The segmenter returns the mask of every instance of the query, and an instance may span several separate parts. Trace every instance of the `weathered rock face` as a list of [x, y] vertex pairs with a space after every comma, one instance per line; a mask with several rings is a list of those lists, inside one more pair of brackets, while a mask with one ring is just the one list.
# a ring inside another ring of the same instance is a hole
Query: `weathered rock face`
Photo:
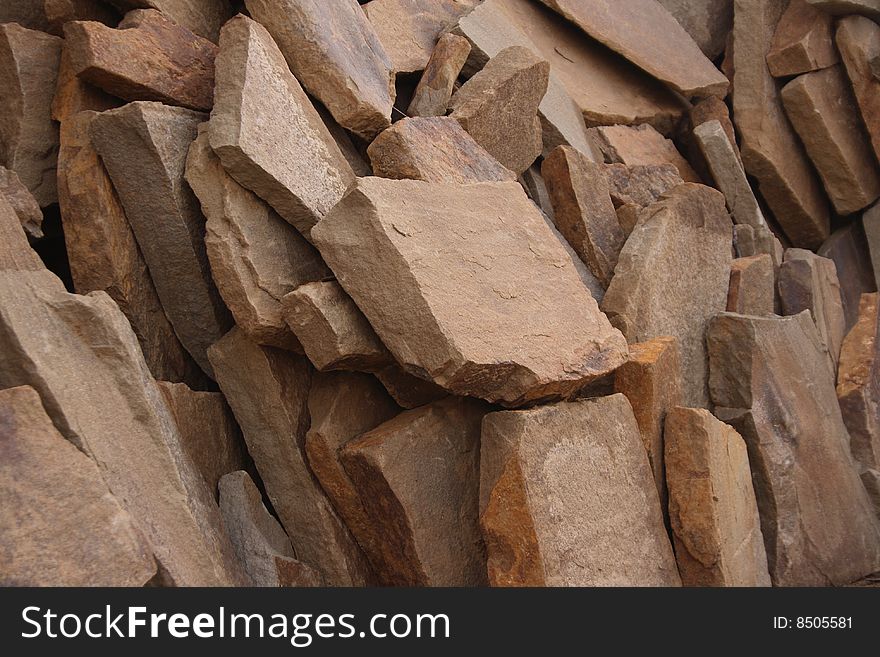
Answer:
[[773, 260], [774, 269], [777, 273], [784, 257], [784, 248], [781, 242], [768, 227], [755, 227], [745, 224], [736, 224], [734, 228], [734, 246], [738, 257], [747, 257], [755, 255], [766, 254], [770, 255]]
[[129, 13], [116, 30], [97, 21], [73, 21], [65, 24], [64, 32], [67, 51], [75, 74], [84, 81], [128, 101], [147, 100], [199, 110], [210, 110], [213, 103], [214, 63], [218, 46], [198, 36], [154, 10], [137, 10]]
[[728, 293], [726, 311], [747, 315], [765, 316], [774, 314], [776, 306], [776, 277], [772, 258], [768, 253], [759, 255], [736, 258], [731, 262], [730, 283]]
[[396, 363], [383, 368], [374, 374], [377, 377], [397, 404], [403, 408], [410, 409], [420, 407], [448, 396], [447, 392], [435, 383], [416, 377], [406, 371]]
[[867, 16], [876, 20], [880, 18], [880, 9], [875, 0], [806, 0], [811, 4], [820, 9], [834, 15], [860, 14]]
[[43, 0], [43, 7], [49, 24], [48, 31], [59, 36], [63, 36], [63, 27], [67, 22], [80, 20], [95, 21], [112, 26], [119, 23], [120, 17], [117, 11], [99, 0]]
[[310, 94], [319, 99], [340, 125], [368, 140], [390, 125], [390, 117], [395, 94], [392, 64], [372, 26], [356, 0], [343, 0], [331, 4], [320, 0], [246, 0], [246, 6], [251, 16], [268, 29], [287, 61], [292, 72]]
[[445, 116], [453, 92], [455, 83], [471, 51], [471, 46], [466, 38], [450, 33], [441, 35], [428, 60], [407, 111], [409, 117]]
[[45, 269], [45, 265], [35, 251], [31, 249], [25, 233], [13, 208], [0, 193], [0, 271], [40, 271]]
[[677, 187], [655, 204], [641, 210], [638, 223], [624, 246], [613, 278], [602, 303], [602, 309], [631, 342], [641, 342], [664, 334], [678, 338], [682, 359], [684, 404], [705, 407], [708, 401], [706, 382], [707, 373], [704, 334], [708, 320], [726, 307], [730, 271], [732, 231], [722, 195], [709, 188], [693, 184], [684, 184]]
[[514, 405], [536, 400], [568, 396], [587, 382], [610, 372], [624, 360], [626, 348], [622, 337], [599, 311], [567, 254], [539, 212], [517, 183], [481, 183], [468, 186], [363, 178], [313, 231], [315, 242], [339, 281], [401, 364], [453, 392]]
[[219, 384], [243, 432], [247, 446], [265, 485], [270, 500], [290, 538], [299, 559], [322, 573], [328, 586], [362, 585], [369, 581], [370, 572], [362, 553], [309, 470], [304, 451], [304, 440], [309, 427], [308, 398], [312, 370], [304, 357], [250, 342], [240, 330], [234, 329], [208, 350]]
[[108, 487], [132, 517], [139, 531], [144, 535], [161, 568], [164, 583], [181, 586], [238, 585], [242, 579], [211, 492], [182, 448], [180, 433], [146, 365], [129, 322], [107, 295], [99, 291], [84, 297], [66, 293], [59, 280], [48, 272], [0, 272], [0, 352], [0, 388], [27, 384], [36, 388], [51, 419], [63, 436], [95, 460]]
[[58, 127], [51, 121], [50, 108], [55, 90], [61, 51], [62, 39], [40, 32], [26, 29], [15, 23], [0, 24], [0, 164], [16, 172], [21, 180], [43, 208], [57, 201], [56, 180], [55, 172], [58, 146]]
[[30, 192], [24, 185], [16, 172], [0, 166], [0, 193], [12, 207], [27, 235], [31, 238], [39, 238], [43, 237], [42, 227], [43, 215], [39, 204]]
[[668, 413], [664, 432], [667, 480], [670, 498], [670, 513], [676, 557], [683, 586], [770, 586], [771, 582], [745, 442], [733, 428], [713, 417], [707, 410], [678, 407]]
[[776, 77], [786, 77], [830, 67], [840, 61], [832, 39], [833, 16], [813, 7], [804, 0], [793, 0], [783, 14], [776, 29], [770, 50], [767, 55], [767, 62], [770, 72]]
[[33, 388], [22, 386], [0, 391], [0, 492], [4, 500], [0, 513], [0, 583], [5, 586], [141, 586], [153, 577], [157, 568], [151, 550], [130, 516], [107, 488], [95, 463], [61, 436], [43, 409], [39, 396]]
[[367, 150], [375, 175], [386, 178], [423, 180], [429, 182], [467, 183], [515, 180], [516, 175], [486, 151], [453, 117], [437, 117], [424, 118], [405, 118], [384, 131], [374, 140]]
[[[272, 206], [282, 216], [308, 238], [310, 229], [339, 200], [354, 177], [349, 165], [297, 80], [290, 72], [282, 55], [265, 28], [244, 16], [238, 16], [223, 26], [216, 66], [215, 102], [210, 121], [210, 143], [228, 173], [244, 187], [251, 190]], [[296, 158], [289, 157], [288, 153], [298, 153]]]
[[632, 127], [623, 125], [605, 126], [589, 129], [588, 134], [604, 156], [605, 163], [621, 163], [629, 166], [673, 164], [683, 179], [690, 182], [701, 182], [699, 177], [684, 157], [680, 154], [671, 140], [667, 139], [648, 124]]
[[501, 51], [488, 62], [483, 69], [464, 84], [453, 96], [450, 102], [451, 116], [484, 148], [503, 165], [518, 175], [530, 166], [543, 150], [541, 123], [537, 116], [538, 107], [546, 92], [549, 78], [549, 63], [538, 58], [527, 48], [515, 46]]
[[776, 586], [844, 584], [858, 579], [880, 568], [880, 528], [850, 453], [848, 436], [834, 390], [834, 373], [809, 313], [783, 318], [760, 318], [724, 313], [712, 320], [707, 336], [711, 365], [710, 383], [717, 416], [735, 427], [747, 443], [771, 578]]
[[[211, 376], [211, 368], [206, 355], [207, 348], [224, 334], [231, 324], [231, 318], [212, 280], [204, 243], [204, 218], [199, 209], [198, 201], [184, 180], [184, 172], [188, 149], [196, 136], [199, 123], [206, 118], [203, 114], [150, 102], [135, 102], [118, 109], [101, 113], [93, 119], [90, 128], [92, 141], [109, 173], [139, 245], [165, 312], [182, 344], [206, 373]], [[149, 188], [142, 181], [151, 181]]]
[[359, 491], [374, 531], [380, 536], [391, 570], [382, 576], [391, 584], [413, 586], [479, 586], [486, 582], [486, 558], [478, 521], [478, 508], [480, 480], [480, 424], [490, 407], [482, 402], [464, 398], [449, 398], [414, 410], [405, 412], [345, 445], [340, 454], [345, 469]]
[[880, 85], [875, 72], [872, 78], [871, 61], [876, 62], [880, 52], [880, 26], [875, 22], [860, 16], [847, 16], [838, 22], [835, 41], [852, 87], [864, 124], [867, 128], [875, 155], [880, 159]]
[[201, 124], [197, 138], [190, 147], [186, 167], [186, 179], [200, 201], [202, 210], [207, 218], [205, 242], [213, 279], [237, 323], [251, 339], [260, 344], [301, 351], [301, 347], [283, 318], [282, 297], [304, 283], [321, 279], [331, 274], [314, 248], [273, 210], [253, 193], [240, 186], [224, 169], [209, 145], [208, 124]]
[[832, 260], [836, 266], [840, 287], [841, 299], [846, 320], [846, 331], [850, 330], [858, 320], [860, 299], [862, 294], [876, 292], [877, 288], [868, 245], [862, 223], [857, 220], [834, 231], [829, 239], [818, 249], [818, 255]]
[[863, 218], [863, 227], [866, 237], [870, 257], [874, 274], [875, 283], [880, 283], [880, 204], [877, 204], [864, 213]]
[[201, 36], [216, 42], [218, 38], [221, 26], [232, 16], [232, 12], [229, 0], [110, 0], [110, 3], [124, 10], [143, 8], [150, 8], [157, 9], [178, 24]]
[[44, 6], [44, 0], [17, 0], [19, 1], [4, 3], [0, 8], [0, 23], [17, 23], [28, 29], [46, 31], [48, 30], [48, 21], [46, 17]]
[[709, 60], [715, 60], [723, 51], [733, 23], [733, 5], [732, 0], [658, 0], [689, 34]]
[[51, 107], [51, 118], [61, 124], [68, 118], [82, 111], [101, 111], [121, 106], [124, 102], [86, 83], [78, 78], [73, 69], [67, 47], [63, 46], [58, 70], [57, 83]]
[[484, 418], [480, 462], [480, 523], [486, 543], [490, 585], [502, 586], [679, 586], [680, 580], [663, 522], [659, 501], [631, 407], [623, 395], [540, 407], [532, 410], [491, 413]]
[[603, 165], [603, 170], [609, 186], [609, 190], [613, 204], [617, 208], [627, 205], [633, 205], [641, 208], [656, 202], [663, 194], [684, 182], [675, 167], [670, 164], [628, 166], [620, 163]]

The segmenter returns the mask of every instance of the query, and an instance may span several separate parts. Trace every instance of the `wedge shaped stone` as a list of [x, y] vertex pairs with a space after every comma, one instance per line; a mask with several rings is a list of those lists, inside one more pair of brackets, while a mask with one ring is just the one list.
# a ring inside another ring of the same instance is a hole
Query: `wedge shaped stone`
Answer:
[[55, 93], [51, 107], [51, 118], [61, 124], [68, 118], [82, 111], [102, 111], [118, 107], [124, 104], [122, 100], [110, 95], [78, 78], [70, 60], [69, 47], [62, 46]]
[[674, 164], [683, 180], [691, 182], [702, 182], [691, 166], [679, 152], [672, 141], [666, 138], [647, 123], [636, 127], [623, 125], [603, 126], [589, 129], [588, 134], [602, 153], [606, 163], [621, 163], [629, 166]]
[[776, 277], [772, 257], [766, 253], [757, 255], [744, 257], [734, 259], [731, 264], [730, 282], [727, 299], [726, 311], [747, 315], [767, 316], [775, 314], [776, 304]]
[[706, 56], [711, 60], [715, 60], [725, 49], [727, 39], [732, 27], [733, 17], [733, 0], [658, 0], [688, 33]]
[[840, 288], [841, 299], [846, 320], [846, 331], [851, 330], [858, 320], [860, 300], [863, 294], [877, 292], [877, 287], [863, 221], [855, 220], [834, 231], [831, 236], [818, 250], [818, 255], [832, 260], [836, 266]]
[[408, 116], [415, 117], [444, 116], [454, 90], [455, 83], [471, 51], [471, 45], [466, 38], [450, 33], [446, 33], [440, 36], [427, 62], [407, 111]]
[[4, 195], [0, 194], [0, 271], [41, 271], [45, 269], [45, 265], [37, 254], [31, 247], [13, 207], [9, 204]]
[[222, 26], [233, 14], [229, 0], [109, 0], [110, 3], [126, 11], [131, 9], [152, 8], [161, 12], [176, 23], [199, 35], [216, 43]]
[[833, 19], [831, 15], [817, 9], [804, 0], [793, 0], [783, 14], [776, 29], [767, 59], [769, 70], [776, 77], [786, 77], [830, 67], [839, 62], [839, 56], [834, 46], [832, 35]]
[[876, 72], [880, 67], [875, 67], [872, 72], [872, 62], [876, 62], [880, 54], [880, 25], [862, 16], [849, 16], [839, 20], [835, 37], [835, 41], [860, 110], [861, 116], [869, 135], [874, 154], [880, 159], [880, 83]]
[[612, 201], [616, 209], [626, 205], [631, 205], [641, 208], [656, 202], [663, 194], [684, 182], [675, 166], [670, 164], [638, 165], [628, 166], [624, 164], [608, 164], [603, 166], [603, 170], [608, 183]]

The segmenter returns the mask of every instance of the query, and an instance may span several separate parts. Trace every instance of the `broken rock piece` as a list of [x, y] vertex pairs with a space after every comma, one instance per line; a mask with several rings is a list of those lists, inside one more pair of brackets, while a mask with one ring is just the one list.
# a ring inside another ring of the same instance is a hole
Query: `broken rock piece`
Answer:
[[672, 141], [664, 137], [648, 124], [634, 127], [622, 125], [604, 126], [589, 129], [588, 133], [602, 153], [607, 163], [621, 163], [629, 166], [640, 165], [652, 165], [673, 164], [677, 169], [683, 180], [690, 182], [701, 182], [699, 177], [687, 161], [678, 151]]
[[654, 165], [640, 165], [628, 166], [624, 164], [607, 164], [602, 167], [609, 185], [609, 190], [614, 207], [619, 209], [627, 205], [634, 206], [639, 209], [655, 202], [666, 192], [684, 182], [680, 176], [677, 169], [671, 164]]
[[830, 67], [839, 62], [839, 57], [832, 38], [833, 19], [831, 15], [815, 8], [804, 0], [793, 0], [783, 14], [776, 29], [770, 50], [767, 55], [767, 62], [770, 72], [776, 77], [786, 77]]
[[863, 294], [877, 292], [877, 287], [871, 261], [869, 249], [862, 221], [855, 220], [834, 231], [818, 251], [818, 255], [833, 260], [837, 270], [844, 315], [846, 319], [846, 331], [850, 331], [858, 320], [860, 300]]
[[733, 5], [732, 0], [658, 0], [690, 35], [709, 60], [715, 60], [724, 51], [733, 21]]
[[428, 404], [448, 396], [447, 392], [435, 383], [417, 377], [407, 372], [399, 365], [394, 363], [374, 373], [398, 405], [406, 409], [411, 409]]
[[150, 8], [158, 10], [175, 22], [196, 34], [217, 43], [221, 27], [233, 14], [230, 4], [230, 0], [109, 0], [110, 3], [126, 11], [131, 9]]
[[[876, 63], [880, 53], [880, 24], [861, 16], [848, 16], [839, 20], [835, 40], [838, 49], [860, 110], [861, 116], [869, 135], [874, 154], [880, 159], [880, 85], [877, 74], [880, 69]], [[874, 68], [872, 74], [872, 61]]]
[[0, 166], [0, 193], [12, 207], [22, 226], [29, 238], [36, 239], [43, 237], [42, 226], [43, 214], [38, 202], [24, 185], [15, 171]]
[[454, 89], [454, 85], [471, 51], [471, 46], [466, 38], [450, 33], [441, 35], [428, 60], [407, 111], [409, 117], [445, 116]]
[[37, 254], [31, 247], [14, 209], [7, 201], [4, 195], [0, 193], [0, 271], [41, 271], [45, 269], [45, 265]]
[[726, 311], [747, 315], [765, 316], [774, 314], [776, 303], [776, 277], [771, 256], [766, 254], [744, 257], [734, 259], [731, 264], [730, 283], [727, 299]]

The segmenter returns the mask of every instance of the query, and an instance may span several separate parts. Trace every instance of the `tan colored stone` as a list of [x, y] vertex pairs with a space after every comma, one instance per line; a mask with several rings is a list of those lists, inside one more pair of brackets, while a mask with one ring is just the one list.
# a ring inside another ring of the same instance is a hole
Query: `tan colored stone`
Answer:
[[743, 257], [734, 259], [731, 264], [730, 281], [726, 311], [747, 315], [764, 316], [775, 314], [776, 302], [776, 280], [772, 257], [766, 253], [753, 256]]
[[699, 177], [690, 165], [678, 151], [672, 141], [664, 137], [648, 124], [633, 127], [623, 125], [603, 126], [589, 129], [588, 134], [603, 154], [606, 163], [621, 163], [629, 166], [673, 164], [684, 181], [688, 182], [701, 182]]
[[626, 205], [632, 205], [640, 208], [650, 205], [658, 200], [665, 193], [684, 182], [675, 167], [670, 164], [635, 165], [630, 166], [623, 164], [609, 164], [602, 167], [608, 183], [611, 199], [616, 209]]
[[815, 8], [804, 0], [792, 0], [778, 23], [767, 58], [768, 69], [776, 77], [785, 77], [818, 70], [832, 66], [840, 61], [832, 39], [833, 16]]
[[253, 18], [266, 27], [286, 59], [292, 72], [309, 93], [321, 101], [340, 125], [369, 141], [377, 134], [390, 125], [390, 116], [395, 97], [394, 76], [392, 64], [367, 16], [355, 0], [340, 0], [331, 4], [321, 0], [246, 0], [247, 9]]
[[109, 0], [110, 3], [126, 11], [131, 9], [148, 8], [157, 9], [178, 24], [199, 35], [216, 43], [222, 26], [233, 14], [229, 0]]
[[433, 402], [448, 396], [447, 392], [435, 383], [417, 377], [405, 371], [402, 367], [395, 363], [384, 368], [374, 373], [398, 405], [406, 409], [413, 409]]
[[730, 116], [730, 109], [724, 100], [715, 96], [711, 96], [698, 102], [689, 110], [690, 126], [692, 130], [704, 123], [715, 120], [720, 123], [732, 146], [740, 163], [742, 162], [737, 143], [735, 129]]
[[63, 28], [66, 23], [79, 20], [90, 21], [97, 21], [110, 26], [115, 26], [120, 22], [118, 13], [105, 4], [102, 0], [43, 0], [43, 7], [49, 24], [48, 31], [58, 36], [63, 36]]
[[73, 69], [68, 52], [68, 47], [63, 46], [59, 66], [55, 93], [51, 107], [51, 115], [52, 119], [62, 124], [68, 118], [82, 111], [102, 111], [121, 106], [124, 102], [84, 82], [77, 77]]
[[[589, 381], [609, 373], [626, 358], [624, 340], [599, 311], [568, 255], [538, 210], [517, 183], [479, 183], [467, 186], [374, 178], [362, 179], [313, 231], [315, 242], [341, 284], [366, 316], [381, 339], [404, 367], [454, 392], [513, 405], [539, 400], [566, 397]], [[351, 248], [357, 248], [359, 258], [351, 258]]]
[[455, 83], [471, 51], [471, 46], [466, 38], [450, 33], [446, 33], [440, 36], [426, 64], [422, 75], [411, 100], [407, 112], [410, 117], [442, 116], [446, 114], [447, 108], [453, 92]]
[[0, 166], [0, 194], [12, 207], [22, 226], [29, 238], [36, 239], [43, 237], [42, 226], [43, 214], [38, 202], [24, 185], [16, 172]]
[[523, 187], [529, 197], [548, 218], [552, 221], [554, 217], [552, 204], [546, 184], [541, 174], [540, 166], [535, 164], [520, 175], [518, 180]]
[[629, 404], [623, 394], [540, 407], [526, 411], [492, 413], [484, 417], [480, 461], [480, 522], [488, 553], [489, 582], [494, 586], [679, 586], [680, 581], [647, 458], [640, 443], [639, 430]]
[[858, 320], [860, 300], [863, 294], [878, 291], [872, 266], [866, 235], [862, 221], [855, 220], [836, 230], [820, 248], [817, 254], [833, 261], [837, 271], [844, 314], [846, 321], [846, 331], [851, 330]]
[[735, 224], [734, 229], [734, 247], [737, 257], [746, 257], [763, 254], [770, 255], [773, 261], [774, 270], [777, 275], [784, 258], [784, 248], [781, 242], [768, 227], [756, 227], [746, 224]]
[[670, 498], [669, 510], [678, 567], [684, 586], [716, 586], [739, 587], [771, 586], [767, 560], [745, 441], [733, 428], [712, 416], [707, 410], [679, 407], [669, 410], [664, 431], [667, 479]]
[[308, 398], [312, 370], [304, 357], [250, 342], [241, 330], [235, 328], [210, 348], [209, 353], [220, 386], [243, 432], [248, 449], [264, 482], [269, 499], [290, 538], [299, 560], [321, 572], [329, 586], [363, 585], [369, 581], [371, 571], [362, 553], [309, 470], [304, 449], [305, 437], [309, 427]]
[[862, 14], [875, 20], [880, 20], [880, 4], [875, 0], [806, 0], [811, 4], [824, 11], [834, 15]]
[[733, 17], [733, 5], [732, 0], [658, 0], [673, 16], [688, 33], [700, 48], [707, 58], [714, 60], [724, 51], [727, 39], [732, 27]]
[[45, 265], [37, 254], [31, 247], [13, 207], [9, 204], [4, 195], [0, 194], [0, 272], [13, 270], [40, 271], [45, 269]]
[[[616, 208], [616, 212], [620, 226], [627, 238], [630, 236], [638, 221], [638, 217], [643, 207], [632, 203], [628, 203]], [[598, 302], [601, 304], [601, 300]]]
[[835, 40], [855, 96], [864, 124], [867, 129], [875, 156], [880, 160], [880, 81], [871, 71], [871, 61], [880, 57], [880, 25], [864, 17], [858, 16], [849, 16], [839, 20]]
[[33, 388], [22, 386], [0, 391], [0, 492], [4, 501], [0, 512], [0, 583], [5, 586], [141, 586], [153, 577], [157, 568], [151, 550], [130, 516], [107, 488], [95, 463], [61, 436], [44, 410], [39, 396]]
[[216, 65], [215, 103], [210, 122], [210, 143], [229, 174], [244, 187], [251, 190], [272, 206], [278, 213], [308, 238], [312, 226], [329, 211], [342, 196], [354, 178], [353, 172], [318, 114], [290, 70], [268, 32], [259, 23], [238, 15], [223, 27]]

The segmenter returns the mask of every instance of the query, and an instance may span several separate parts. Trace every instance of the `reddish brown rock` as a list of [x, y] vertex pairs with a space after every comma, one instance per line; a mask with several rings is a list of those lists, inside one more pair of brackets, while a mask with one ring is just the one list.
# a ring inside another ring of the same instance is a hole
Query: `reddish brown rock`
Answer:
[[831, 15], [817, 9], [803, 0], [792, 0], [778, 23], [767, 58], [768, 69], [776, 77], [785, 77], [822, 69], [832, 66], [840, 61], [832, 39], [833, 19]]
[[199, 35], [216, 43], [218, 39], [221, 26], [232, 16], [230, 0], [109, 0], [109, 2], [123, 10], [146, 8], [152, 8], [160, 11], [176, 23]]
[[691, 129], [710, 121], [715, 120], [719, 122], [733, 147], [740, 162], [741, 158], [738, 148], [734, 125], [731, 119], [729, 107], [725, 101], [715, 96], [710, 96], [694, 104], [689, 113], [690, 123]]
[[90, 21], [98, 21], [106, 25], [113, 26], [117, 25], [120, 17], [117, 12], [101, 0], [43, 0], [43, 5], [49, 25], [48, 31], [59, 36], [63, 36], [63, 28], [66, 23], [79, 20]]
[[68, 118], [82, 111], [101, 111], [121, 106], [124, 102], [82, 81], [76, 75], [71, 64], [67, 46], [62, 48], [55, 93], [51, 107], [51, 118], [61, 124]]
[[822, 10], [834, 15], [839, 15], [860, 14], [871, 18], [875, 20], [880, 20], [880, 7], [878, 7], [876, 0], [806, 0], [811, 4]]
[[858, 320], [860, 299], [863, 294], [877, 291], [870, 253], [862, 221], [854, 221], [833, 232], [831, 236], [820, 248], [817, 254], [833, 261], [837, 270], [847, 331], [851, 330]]
[[621, 125], [597, 127], [588, 130], [590, 137], [601, 151], [606, 163], [620, 163], [630, 166], [671, 164], [675, 166], [683, 180], [690, 182], [701, 182], [697, 174], [676, 148], [672, 141], [664, 137], [648, 124], [635, 127]]
[[871, 61], [880, 57], [880, 26], [875, 22], [861, 16], [848, 16], [838, 22], [835, 41], [852, 87], [865, 126], [866, 126], [875, 155], [880, 159], [880, 84], [876, 75], [872, 75]]
[[471, 51], [471, 46], [466, 38], [449, 33], [441, 35], [428, 60], [407, 111], [410, 117], [444, 116], [454, 89], [454, 85]]
[[871, 260], [874, 273], [875, 283], [880, 284], [880, 204], [876, 204], [863, 214], [862, 221], [867, 243], [869, 254]]
[[45, 265], [37, 254], [31, 247], [13, 207], [9, 204], [4, 196], [0, 193], [0, 271], [17, 271], [21, 270], [34, 271], [40, 271], [45, 269]]
[[753, 256], [737, 258], [732, 261], [731, 265], [730, 280], [726, 310], [740, 314], [762, 316], [775, 314], [776, 301], [776, 278], [772, 258], [767, 253]]
[[603, 171], [608, 182], [611, 199], [616, 209], [628, 205], [634, 206], [639, 209], [655, 202], [665, 193], [684, 182], [675, 167], [670, 164], [628, 166], [624, 164], [609, 164], [603, 166]]
[[17, 23], [22, 26], [29, 29], [47, 31], [49, 27], [44, 8], [44, 0], [16, 0], [13, 2], [6, 2], [0, 5], [0, 24], [5, 23]]
[[733, 0], [658, 0], [673, 16], [690, 35], [706, 56], [713, 61], [724, 51], [728, 36], [732, 28], [733, 16]]
[[410, 409], [425, 405], [443, 398], [449, 394], [435, 383], [419, 378], [407, 372], [396, 363], [384, 368], [375, 373], [377, 377], [397, 404], [403, 408]]
[[774, 270], [777, 274], [784, 258], [784, 248], [778, 237], [767, 227], [756, 227], [746, 224], [735, 224], [734, 229], [734, 249], [738, 257], [746, 257], [763, 254], [770, 255], [773, 261]]
[[22, 183], [16, 172], [0, 166], [0, 195], [11, 205], [25, 232], [30, 238], [35, 239], [43, 237], [42, 226], [43, 214], [39, 204], [27, 188]]

